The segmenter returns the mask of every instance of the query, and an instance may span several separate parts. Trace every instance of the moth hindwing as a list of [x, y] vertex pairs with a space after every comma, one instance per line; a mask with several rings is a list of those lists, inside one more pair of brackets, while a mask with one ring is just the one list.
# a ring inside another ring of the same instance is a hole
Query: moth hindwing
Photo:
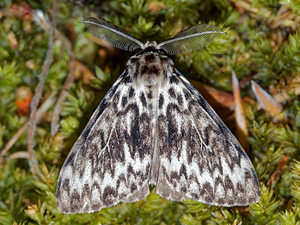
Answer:
[[58, 180], [56, 196], [58, 210], [67, 214], [99, 211], [102, 207], [109, 207], [121, 202], [133, 202], [145, 198], [149, 193], [149, 184], [156, 184], [156, 192], [161, 196], [168, 199], [179, 201], [190, 199], [195, 199], [204, 203], [220, 206], [227, 206], [246, 205], [257, 202], [260, 196], [260, 191], [257, 177], [251, 162], [237, 140], [226, 126], [197, 90], [175, 69], [173, 62], [167, 54], [178, 53], [174, 46], [183, 46], [179, 52], [190, 46], [194, 47], [191, 41], [201, 42], [203, 47], [217, 34], [222, 33], [209, 26], [191, 28], [160, 44], [152, 43], [143, 44], [114, 26], [104, 21], [100, 21], [98, 30], [97, 20], [90, 18], [86, 21], [93, 21], [93, 34], [100, 32], [99, 37], [105, 37], [105, 41], [110, 41], [117, 47], [129, 50], [139, 47], [140, 51], [130, 58], [125, 70], [111, 88], [98, 106], [80, 137], [74, 145], [63, 165]]

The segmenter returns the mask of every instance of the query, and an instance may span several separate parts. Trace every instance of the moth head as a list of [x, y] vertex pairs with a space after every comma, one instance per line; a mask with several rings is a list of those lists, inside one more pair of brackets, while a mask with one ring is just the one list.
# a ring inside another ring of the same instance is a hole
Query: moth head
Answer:
[[209, 44], [213, 40], [220, 35], [225, 33], [215, 26], [204, 24], [199, 24], [185, 30], [179, 33], [172, 38], [168, 40], [162, 42], [158, 44], [155, 41], [151, 42], [147, 41], [145, 44], [140, 41], [127, 33], [116, 26], [101, 18], [98, 19], [93, 17], [90, 17], [83, 20], [82, 22], [86, 23], [88, 28], [94, 35], [120, 49], [125, 50], [130, 52], [134, 51], [138, 49], [144, 49], [148, 47], [153, 47], [157, 49], [162, 50], [169, 55], [174, 55], [187, 52], [198, 50]]
[[148, 47], [152, 47], [157, 48], [157, 44], [156, 41], [150, 41], [152, 42], [148, 41], [144, 44], [144, 48], [141, 49], [144, 49]]

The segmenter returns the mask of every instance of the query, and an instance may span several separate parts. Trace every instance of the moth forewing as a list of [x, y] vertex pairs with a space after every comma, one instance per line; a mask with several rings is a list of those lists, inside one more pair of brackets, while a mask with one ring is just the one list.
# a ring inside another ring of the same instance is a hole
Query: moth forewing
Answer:
[[257, 202], [260, 195], [258, 180], [250, 160], [236, 139], [214, 111], [196, 89], [176, 70], [173, 74], [169, 74], [170, 81], [166, 88], [161, 90], [159, 102], [162, 98], [167, 106], [163, 107], [159, 110], [158, 133], [159, 140], [158, 144], [160, 165], [156, 189], [157, 193], [168, 199], [177, 200], [195, 199], [208, 204], [225, 206], [246, 205]]
[[[173, 62], [166, 53], [173, 51], [168, 45], [167, 41], [163, 45], [149, 44], [143, 45], [134, 40], [133, 45], [139, 45], [143, 49], [130, 58], [125, 70], [100, 103], [80, 137], [75, 143], [60, 172], [56, 193], [58, 210], [64, 213], [78, 213], [99, 211], [102, 207], [109, 207], [121, 202], [133, 202], [145, 198], [149, 193], [149, 184], [156, 184], [156, 192], [164, 198], [179, 201], [189, 199], [195, 199], [202, 202], [214, 205], [224, 206], [247, 205], [258, 201], [260, 194], [259, 186], [256, 174], [250, 160], [234, 136], [200, 94], [175, 68]], [[117, 27], [101, 22], [109, 27], [103, 26], [98, 32], [121, 32]], [[185, 37], [201, 28], [197, 27], [182, 32], [173, 38]], [[128, 46], [132, 45], [132, 40], [121, 34], [123, 39], [128, 41]], [[180, 43], [184, 39], [179, 39], [172, 44]], [[203, 43], [211, 39], [205, 37]], [[124, 45], [116, 44], [117, 48]]]
[[74, 145], [70, 153], [61, 170], [58, 182], [56, 195], [57, 199], [57, 206], [60, 211], [67, 214], [99, 211], [101, 208], [115, 205], [119, 202], [130, 202], [140, 200], [149, 194], [148, 179], [149, 179], [151, 160], [151, 139], [147, 109], [141, 104], [137, 104], [140, 100], [143, 90], [136, 89], [130, 80], [130, 75], [125, 71], [103, 99], [91, 118], [88, 124]]

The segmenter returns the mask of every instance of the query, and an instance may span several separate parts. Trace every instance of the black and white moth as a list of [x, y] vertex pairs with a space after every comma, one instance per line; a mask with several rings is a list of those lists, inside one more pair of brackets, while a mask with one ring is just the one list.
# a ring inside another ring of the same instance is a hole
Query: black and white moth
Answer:
[[88, 18], [83, 20], [93, 34], [116, 47], [131, 52], [139, 49], [141, 50], [130, 58], [124, 71], [117, 80], [100, 103], [81, 135], [74, 145], [62, 167], [58, 180], [56, 195], [58, 211], [68, 214], [98, 211], [103, 208], [113, 206], [120, 202], [133, 202], [145, 198], [149, 193], [149, 184], [156, 185], [156, 193], [165, 198], [177, 201], [192, 199], [205, 203], [218, 206], [240, 206], [256, 203], [260, 197], [260, 191], [257, 176], [251, 162], [238, 141], [202, 96], [176, 68], [169, 56], [194, 50], [199, 50], [223, 32], [210, 25], [197, 25], [179, 33], [173, 38], [158, 44], [154, 42], [144, 44], [104, 19]]

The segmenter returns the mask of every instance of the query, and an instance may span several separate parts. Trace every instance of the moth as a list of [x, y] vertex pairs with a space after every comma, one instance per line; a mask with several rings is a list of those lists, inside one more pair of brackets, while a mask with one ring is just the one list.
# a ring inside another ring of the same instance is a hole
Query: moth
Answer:
[[194, 199], [200, 202], [218, 206], [242, 206], [258, 202], [260, 195], [260, 191], [257, 176], [250, 160], [238, 141], [203, 97], [175, 67], [173, 61], [169, 56], [200, 49], [206, 45], [223, 32], [214, 26], [199, 24], [179, 33], [174, 37], [161, 43], [149, 42], [144, 44], [104, 19], [86, 18], [84, 22], [92, 33], [96, 36], [118, 48], [129, 52], [138, 51], [129, 60], [124, 71], [110, 89], [102, 100], [79, 138], [74, 145], [63, 165], [58, 180], [56, 193], [57, 207], [60, 212], [68, 214], [98, 211], [105, 207], [113, 206], [120, 202], [128, 203], [141, 200], [149, 194], [149, 185], [155, 185], [155, 192], [164, 198], [179, 201]]

